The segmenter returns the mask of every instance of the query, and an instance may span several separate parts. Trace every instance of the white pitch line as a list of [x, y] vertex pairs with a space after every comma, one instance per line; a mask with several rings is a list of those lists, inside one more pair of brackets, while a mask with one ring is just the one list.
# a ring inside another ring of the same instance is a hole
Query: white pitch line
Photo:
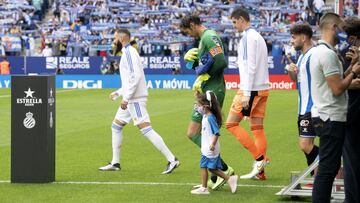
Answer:
[[[54, 182], [50, 184], [61, 184], [80, 185], [163, 185], [182, 186], [193, 186], [199, 184], [197, 183], [179, 183], [159, 182], [85, 182], [67, 181], [63, 181], [59, 182]], [[278, 185], [263, 185], [245, 184], [239, 184], [236, 186], [241, 187], [249, 187], [268, 188], [282, 188], [286, 186]], [[0, 180], [0, 183], [10, 183], [10, 181], [2, 180]]]

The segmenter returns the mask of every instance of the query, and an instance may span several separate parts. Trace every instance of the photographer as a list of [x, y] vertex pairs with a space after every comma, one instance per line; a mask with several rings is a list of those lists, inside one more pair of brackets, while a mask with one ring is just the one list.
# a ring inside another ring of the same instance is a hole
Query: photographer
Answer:
[[[319, 150], [319, 165], [317, 174], [315, 178], [312, 194], [312, 201], [315, 203], [321, 203], [330, 202], [332, 187], [335, 178], [341, 165], [341, 158], [345, 136], [347, 116], [347, 106], [348, 100], [346, 92], [352, 81], [360, 72], [360, 65], [356, 63], [344, 78], [343, 68], [334, 46], [342, 43], [347, 40], [341, 37], [345, 35], [343, 26], [344, 22], [339, 15], [332, 13], [327, 13], [321, 18], [320, 23], [321, 40], [319, 40], [319, 44], [314, 49], [310, 64], [311, 82], [311, 94], [313, 98], [312, 119], [316, 134], [320, 137]], [[345, 182], [345, 188], [347, 187]]]
[[[345, 202], [360, 202], [360, 176], [358, 173], [360, 170], [360, 150], [359, 146], [360, 142], [360, 135], [359, 137], [360, 128], [360, 75], [356, 75], [358, 76], [354, 76], [348, 91], [349, 98], [348, 103], [347, 123], [345, 139], [343, 149], [343, 162], [344, 170], [345, 192]], [[345, 73], [346, 76], [351, 73], [352, 67], [356, 66], [359, 62], [360, 33], [360, 18], [352, 17], [345, 20], [345, 25], [343, 29], [347, 33], [348, 37], [348, 42], [352, 45], [346, 53], [345, 58], [346, 62], [350, 62]]]

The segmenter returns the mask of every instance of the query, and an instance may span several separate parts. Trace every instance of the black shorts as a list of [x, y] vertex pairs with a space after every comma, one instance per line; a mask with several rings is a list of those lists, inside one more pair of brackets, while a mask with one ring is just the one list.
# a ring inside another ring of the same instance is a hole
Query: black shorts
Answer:
[[316, 136], [316, 134], [313, 125], [311, 117], [311, 113], [309, 112], [303, 115], [299, 115], [298, 118], [298, 126], [299, 136], [303, 138], [315, 138]]

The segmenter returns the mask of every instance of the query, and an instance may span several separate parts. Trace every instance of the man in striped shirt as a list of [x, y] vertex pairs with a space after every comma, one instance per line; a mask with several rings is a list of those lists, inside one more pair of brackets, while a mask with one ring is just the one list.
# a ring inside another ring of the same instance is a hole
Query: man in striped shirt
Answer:
[[[288, 73], [290, 77], [293, 81], [297, 82], [297, 86], [299, 94], [298, 99], [299, 103], [298, 112], [298, 121], [299, 141], [299, 145], [301, 149], [304, 153], [306, 157], [308, 166], [312, 164], [318, 155], [319, 151], [319, 147], [314, 144], [314, 140], [316, 136], [314, 129], [312, 125], [311, 114], [311, 108], [313, 107], [313, 103], [311, 95], [311, 84], [310, 65], [310, 61], [313, 51], [313, 47], [312, 38], [313, 32], [311, 28], [308, 24], [296, 24], [290, 28], [291, 38], [291, 43], [296, 51], [301, 51], [302, 55], [298, 58], [297, 64], [291, 63], [289, 66]], [[314, 171], [310, 174], [314, 175]]]
[[[267, 47], [264, 39], [255, 29], [251, 28], [249, 13], [240, 7], [234, 10], [230, 16], [234, 27], [240, 32], [242, 32], [242, 37], [238, 45], [238, 63], [240, 75], [240, 88], [232, 103], [225, 126], [252, 155], [254, 160], [253, 169], [250, 173], [239, 177], [242, 179], [250, 179], [254, 178], [262, 180], [266, 180], [264, 169], [268, 159], [266, 158], [267, 142], [263, 125], [263, 121], [266, 109], [266, 104], [269, 93], [268, 53]], [[247, 131], [242, 127], [238, 125], [245, 116], [250, 117], [250, 123], [251, 131], [255, 139], [253, 140]]]
[[122, 142], [122, 130], [126, 124], [127, 124], [133, 119], [134, 125], [138, 126], [142, 134], [165, 156], [168, 161], [167, 169], [162, 174], [169, 174], [180, 165], [180, 163], [168, 148], [159, 134], [152, 129], [149, 116], [146, 107], [146, 105], [148, 94], [145, 77], [140, 57], [136, 49], [130, 45], [131, 33], [126, 29], [120, 29], [115, 32], [115, 38], [121, 42], [123, 55], [120, 62], [120, 72], [122, 87], [118, 90], [110, 94], [110, 99], [114, 100], [118, 97], [122, 95], [122, 100], [112, 124], [112, 137], [113, 159], [108, 165], [99, 168], [99, 170], [106, 171], [116, 171], [120, 170], [120, 149]]

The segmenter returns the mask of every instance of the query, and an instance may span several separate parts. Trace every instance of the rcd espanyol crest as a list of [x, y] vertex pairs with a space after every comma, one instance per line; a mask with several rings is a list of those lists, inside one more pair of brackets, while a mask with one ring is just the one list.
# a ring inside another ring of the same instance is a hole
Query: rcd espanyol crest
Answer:
[[33, 117], [33, 113], [29, 112], [27, 114], [26, 112], [26, 117], [23, 122], [25, 128], [26, 127], [27, 129], [31, 129], [35, 126], [36, 122], [34, 118]]

